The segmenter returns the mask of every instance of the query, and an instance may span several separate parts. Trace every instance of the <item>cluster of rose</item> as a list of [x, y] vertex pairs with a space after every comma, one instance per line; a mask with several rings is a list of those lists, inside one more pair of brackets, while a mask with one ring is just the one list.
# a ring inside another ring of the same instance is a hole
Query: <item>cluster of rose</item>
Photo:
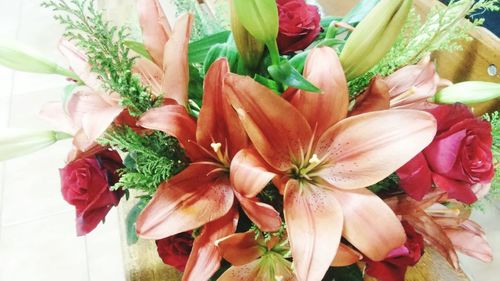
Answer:
[[[203, 99], [198, 105], [190, 99], [189, 41], [193, 17], [189, 13], [178, 18], [173, 29], [169, 24], [158, 0], [138, 0], [138, 8], [144, 43], [130, 48], [138, 53], [132, 70], [160, 104], [135, 117], [121, 102], [120, 92], [110, 92], [99, 75], [93, 72], [85, 54], [70, 41], [62, 41], [60, 49], [69, 61], [78, 86], [67, 100], [45, 106], [42, 114], [69, 134], [48, 134], [50, 141], [72, 136], [74, 148], [60, 173], [64, 199], [76, 208], [77, 235], [85, 235], [94, 230], [127, 191], [112, 188], [120, 179], [125, 163], [124, 152], [97, 141], [108, 131], [127, 126], [140, 137], [160, 132], [176, 138], [190, 162], [186, 168], [162, 183], [137, 218], [136, 228], [138, 237], [156, 240], [158, 253], [164, 262], [184, 272], [183, 280], [207, 280], [213, 276], [221, 280], [321, 280], [329, 268], [351, 267], [362, 261], [365, 273], [384, 281], [402, 281], [408, 267], [416, 265], [424, 253], [424, 245], [436, 249], [454, 268], [459, 269], [457, 251], [490, 262], [492, 254], [481, 227], [469, 219], [470, 205], [487, 194], [495, 174], [491, 123], [477, 117], [465, 104], [442, 104], [463, 87], [470, 91], [480, 87], [493, 90], [480, 92], [490, 98], [498, 96], [498, 85], [455, 84], [440, 78], [428, 56], [415, 64], [403, 66], [385, 77], [376, 74], [361, 93], [349, 93], [348, 82], [368, 72], [383, 58], [400, 34], [412, 5], [410, 0], [365, 1], [373, 6], [355, 28], [347, 22], [331, 21], [324, 27], [317, 7], [302, 0], [231, 0], [232, 39], [238, 55], [216, 46], [207, 53], [203, 67]], [[462, 9], [468, 12], [474, 1], [461, 0]], [[373, 188], [388, 180], [392, 183], [381, 188]], [[468, 100], [468, 96], [456, 94], [457, 99]], [[348, 38], [335, 36], [342, 33], [349, 34]]]

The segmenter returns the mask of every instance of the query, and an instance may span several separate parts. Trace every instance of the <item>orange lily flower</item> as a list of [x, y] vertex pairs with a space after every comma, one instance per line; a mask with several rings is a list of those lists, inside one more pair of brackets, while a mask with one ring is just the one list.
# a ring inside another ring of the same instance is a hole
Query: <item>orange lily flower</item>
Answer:
[[186, 105], [189, 78], [188, 53], [189, 40], [193, 18], [191, 14], [185, 14], [180, 17], [172, 30], [158, 0], [140, 0], [138, 3], [138, 9], [144, 44], [151, 56], [153, 61], [143, 58], [138, 58], [133, 69], [141, 75], [143, 83], [150, 86], [153, 93], [159, 96], [166, 94], [169, 98], [174, 99], [179, 105]]
[[[271, 206], [258, 201], [255, 197], [273, 177], [272, 173], [258, 174], [258, 178], [246, 178], [254, 172], [242, 166], [234, 168], [232, 163], [237, 159], [253, 160], [244, 153], [237, 153], [243, 148], [248, 146], [248, 140], [236, 114], [229, 104], [223, 93], [223, 81], [230, 69], [225, 59], [220, 59], [212, 65], [205, 78], [203, 104], [197, 121], [190, 117], [183, 106], [175, 104], [153, 109], [145, 113], [138, 122], [141, 127], [162, 131], [177, 138], [185, 150], [187, 155], [193, 162], [184, 170], [161, 185], [149, 203], [138, 218], [136, 228], [139, 236], [150, 239], [159, 239], [204, 226], [204, 230], [210, 228], [213, 221], [226, 214], [233, 206], [235, 196], [248, 217], [263, 231], [277, 231], [281, 226], [281, 220], [278, 212]], [[219, 260], [217, 251], [213, 250], [209, 253], [193, 251], [194, 255], [198, 255], [198, 262], [188, 262], [184, 276], [184, 280], [201, 280], [209, 277], [217, 270]], [[201, 263], [206, 270], [201, 274], [192, 274], [190, 265], [199, 267]], [[204, 246], [210, 244], [213, 248], [215, 239], [207, 239]], [[231, 179], [228, 173], [231, 169]], [[237, 185], [232, 181], [238, 181]]]
[[[299, 91], [288, 94], [289, 103], [267, 88], [247, 77], [231, 74], [226, 78], [227, 94], [256, 150], [244, 150], [251, 158], [253, 163], [233, 163], [237, 165], [254, 166], [254, 173], [272, 173], [276, 170], [287, 178], [284, 185], [284, 212], [296, 273], [299, 280], [321, 280], [335, 256], [342, 235], [361, 252], [373, 260], [383, 260], [391, 250], [404, 244], [406, 236], [400, 221], [389, 207], [377, 196], [364, 187], [374, 184], [388, 176], [412, 158], [432, 141], [436, 131], [436, 120], [428, 113], [412, 110], [393, 110], [368, 113], [346, 118], [348, 109], [348, 95], [345, 77], [337, 55], [331, 48], [319, 48], [312, 50], [306, 62], [304, 74], [307, 79], [322, 89], [321, 95]], [[272, 169], [256, 164], [260, 162], [267, 163]]]

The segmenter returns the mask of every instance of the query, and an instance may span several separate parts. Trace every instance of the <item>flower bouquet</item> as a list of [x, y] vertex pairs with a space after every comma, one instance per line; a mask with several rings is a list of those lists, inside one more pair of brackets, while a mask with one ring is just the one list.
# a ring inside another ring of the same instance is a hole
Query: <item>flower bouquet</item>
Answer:
[[475, 81], [454, 84], [439, 77], [429, 54], [437, 50], [458, 51], [460, 40], [468, 40], [468, 31], [483, 21], [465, 22], [462, 17], [484, 10], [499, 11], [499, 1], [454, 0], [446, 7], [433, 9], [423, 22], [412, 7], [412, 0], [363, 0], [343, 18], [323, 15], [318, 7], [301, 0], [239, 0], [212, 2], [212, 7], [203, 1], [174, 1], [179, 11], [192, 10], [179, 16], [171, 26], [158, 0], [137, 0], [141, 32], [139, 39], [129, 27], [111, 25], [90, 0], [48, 0], [42, 5], [53, 10], [66, 31], [59, 47], [71, 67], [63, 68], [15, 42], [0, 42], [0, 63], [21, 71], [64, 75], [70, 81], [61, 101], [45, 104], [40, 115], [54, 126], [54, 131], [5, 130], [0, 139], [0, 161], [36, 151], [63, 139], [72, 139], [73, 148], [60, 172], [63, 198], [76, 209], [77, 235], [86, 235], [98, 226], [112, 207], [134, 195], [138, 202], [127, 217], [129, 244], [141, 239], [155, 239], [161, 260], [183, 272], [183, 280], [360, 280], [369, 275], [381, 280], [404, 280], [406, 269], [417, 264], [425, 249], [432, 248], [459, 270], [457, 251], [487, 262], [493, 257], [481, 227], [469, 219], [471, 209], [495, 196], [500, 133], [498, 112], [476, 118], [470, 105], [500, 97], [500, 84]]

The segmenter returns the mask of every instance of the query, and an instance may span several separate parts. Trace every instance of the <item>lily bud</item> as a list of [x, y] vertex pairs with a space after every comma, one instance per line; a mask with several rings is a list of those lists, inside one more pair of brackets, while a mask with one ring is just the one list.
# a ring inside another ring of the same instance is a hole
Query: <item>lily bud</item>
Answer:
[[351, 80], [365, 73], [377, 64], [386, 54], [391, 48], [398, 37], [404, 25], [412, 5], [412, 0], [381, 0], [358, 25], [347, 41], [341, 53], [340, 58], [348, 80]]
[[241, 56], [246, 66], [251, 69], [255, 69], [259, 64], [261, 60], [264, 50], [265, 44], [259, 41], [249, 33], [241, 23], [237, 15], [233, 1], [231, 1], [231, 27], [233, 35], [234, 40], [239, 53]]
[[77, 76], [72, 72], [61, 67], [54, 62], [47, 59], [36, 51], [29, 48], [14, 41], [0, 40], [0, 64], [15, 70], [27, 72], [51, 74], [57, 74], [72, 78], [76, 80], [79, 80]]
[[495, 99], [500, 97], [500, 84], [492, 82], [469, 81], [455, 84], [445, 88], [440, 91], [433, 97], [431, 101], [435, 103], [448, 104], [458, 103], [469, 104], [475, 104]]
[[276, 40], [279, 29], [279, 19], [277, 5], [275, 0], [233, 0], [234, 9], [241, 25], [254, 37], [261, 42], [268, 44], [271, 42]]
[[40, 131], [17, 129], [3, 129], [0, 133], [0, 161], [2, 161], [14, 158], [38, 151], [51, 145], [60, 140], [71, 138], [72, 136], [63, 132], [51, 131]]

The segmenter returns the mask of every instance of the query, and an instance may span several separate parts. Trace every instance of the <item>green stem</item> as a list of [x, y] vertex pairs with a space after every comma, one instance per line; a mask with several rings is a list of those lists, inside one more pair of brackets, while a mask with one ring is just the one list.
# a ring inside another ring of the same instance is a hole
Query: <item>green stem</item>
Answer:
[[266, 47], [267, 46], [270, 53], [271, 58], [273, 66], [274, 65], [278, 65], [280, 62], [280, 57], [278, 47], [276, 40], [272, 40], [274, 41], [268, 42], [266, 43]]

